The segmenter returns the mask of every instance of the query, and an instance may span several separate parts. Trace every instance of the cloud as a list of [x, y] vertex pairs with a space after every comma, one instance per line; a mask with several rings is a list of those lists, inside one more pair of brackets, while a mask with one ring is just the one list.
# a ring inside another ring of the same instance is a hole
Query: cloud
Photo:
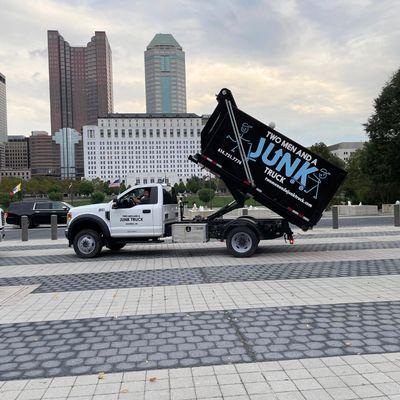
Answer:
[[113, 52], [114, 98], [115, 112], [145, 112], [143, 51], [156, 32], [172, 32], [186, 53], [188, 112], [211, 113], [216, 104], [214, 95], [224, 86], [231, 88], [240, 107], [265, 122], [275, 121], [279, 130], [306, 145], [318, 141], [364, 140], [362, 125], [372, 112], [372, 105], [382, 86], [399, 66], [400, 42], [400, 28], [397, 20], [400, 13], [400, 3], [394, 0], [338, 0], [330, 2], [321, 2], [317, 0], [290, 0], [283, 2], [232, 0], [206, 0], [199, 2], [190, 0], [139, 2], [116, 0], [111, 3], [100, 0], [72, 1], [60, 0], [0, 0], [0, 34], [3, 40], [0, 49], [0, 69], [7, 77], [8, 86], [9, 134], [27, 134], [34, 129], [49, 129], [49, 105], [47, 51], [47, 29], [57, 29], [71, 45], [85, 45], [96, 30], [106, 30]]

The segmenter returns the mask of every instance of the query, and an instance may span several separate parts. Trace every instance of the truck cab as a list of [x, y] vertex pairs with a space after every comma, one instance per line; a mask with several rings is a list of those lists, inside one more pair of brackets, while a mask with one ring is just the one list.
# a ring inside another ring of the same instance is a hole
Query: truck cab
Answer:
[[149, 185], [140, 185], [129, 188], [110, 202], [73, 208], [69, 211], [68, 216], [66, 235], [78, 256], [86, 258], [98, 255], [104, 245], [112, 250], [119, 250], [128, 242], [140, 241], [154, 239], [170, 235], [171, 229], [171, 224], [180, 220], [176, 198], [167, 186], [159, 184], [151, 184]]

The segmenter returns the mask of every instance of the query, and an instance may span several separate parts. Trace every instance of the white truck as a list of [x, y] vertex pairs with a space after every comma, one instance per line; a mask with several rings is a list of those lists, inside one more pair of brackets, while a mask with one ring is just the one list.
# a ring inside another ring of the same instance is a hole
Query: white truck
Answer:
[[[255, 252], [260, 240], [284, 237], [292, 241], [292, 233], [289, 223], [295, 224], [305, 231], [315, 225], [320, 219], [325, 208], [346, 176], [346, 172], [323, 159], [290, 139], [238, 109], [229, 89], [222, 89], [217, 97], [218, 105], [209, 119], [201, 134], [201, 153], [188, 157], [192, 161], [200, 165], [222, 179], [233, 196], [233, 201], [206, 218], [182, 219], [174, 197], [165, 187], [159, 184], [136, 186], [127, 190], [109, 203], [72, 208], [68, 214], [66, 236], [79, 257], [90, 258], [99, 255], [103, 246], [115, 251], [121, 249], [126, 243], [170, 237], [175, 242], [206, 242], [212, 239], [225, 240], [229, 252], [236, 257], [249, 257]], [[283, 218], [257, 219], [247, 216], [232, 219], [222, 218], [224, 214], [244, 206], [245, 200], [250, 196]]]
[[[233, 255], [243, 257], [252, 255], [256, 249], [260, 239], [273, 239], [286, 234], [291, 237], [291, 231], [286, 220], [282, 219], [256, 219], [249, 217], [243, 217], [236, 219], [224, 219], [218, 218], [220, 211], [213, 218], [192, 220], [181, 220], [176, 198], [167, 186], [159, 184], [135, 186], [122, 193], [114, 200], [108, 203], [88, 205], [73, 208], [68, 212], [66, 236], [78, 256], [84, 258], [93, 258], [100, 254], [103, 245], [115, 252], [122, 249], [126, 243], [131, 243], [156, 240], [160, 238], [171, 237], [173, 242], [206, 242], [213, 238], [226, 241], [229, 252]], [[137, 199], [142, 198], [145, 191], [149, 192], [150, 196], [137, 204]]]

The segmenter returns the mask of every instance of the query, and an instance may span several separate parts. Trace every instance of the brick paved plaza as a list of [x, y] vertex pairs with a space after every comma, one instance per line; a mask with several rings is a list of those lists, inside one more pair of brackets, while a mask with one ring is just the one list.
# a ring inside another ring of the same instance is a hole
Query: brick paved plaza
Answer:
[[166, 243], [128, 246], [118, 253], [104, 252], [101, 258], [87, 261], [77, 258], [64, 239], [54, 241], [38, 239], [27, 242], [7, 241], [0, 244], [0, 400], [47, 399], [171, 400], [200, 399], [250, 400], [400, 399], [400, 228], [388, 227], [317, 229], [306, 233], [296, 232], [296, 245], [291, 246], [282, 240], [262, 242], [258, 253], [248, 260], [228, 257], [224, 243], [181, 245]]

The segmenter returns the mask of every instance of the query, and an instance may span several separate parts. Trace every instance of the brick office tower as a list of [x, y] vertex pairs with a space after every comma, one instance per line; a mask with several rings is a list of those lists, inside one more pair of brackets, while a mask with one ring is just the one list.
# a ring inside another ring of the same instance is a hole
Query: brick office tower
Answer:
[[[82, 126], [95, 123], [99, 115], [105, 115], [113, 112], [112, 63], [111, 49], [105, 32], [97, 31], [85, 48], [72, 46], [56, 31], [50, 30], [48, 34], [48, 45], [50, 96], [51, 126], [52, 135], [66, 128], [71, 128], [82, 134]], [[82, 140], [75, 146], [76, 156], [76, 166], [61, 166], [59, 145], [54, 142], [55, 156], [57, 160], [56, 164], [65, 170], [74, 169], [77, 177], [84, 176]]]

